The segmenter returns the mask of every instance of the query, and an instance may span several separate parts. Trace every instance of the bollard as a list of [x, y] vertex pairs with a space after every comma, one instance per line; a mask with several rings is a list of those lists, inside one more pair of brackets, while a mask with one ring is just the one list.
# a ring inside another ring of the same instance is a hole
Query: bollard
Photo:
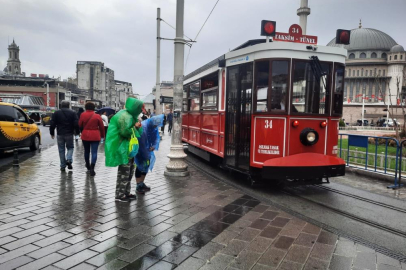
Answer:
[[13, 161], [13, 167], [19, 167], [19, 163], [18, 150], [16, 149], [14, 149], [13, 154], [14, 152]]

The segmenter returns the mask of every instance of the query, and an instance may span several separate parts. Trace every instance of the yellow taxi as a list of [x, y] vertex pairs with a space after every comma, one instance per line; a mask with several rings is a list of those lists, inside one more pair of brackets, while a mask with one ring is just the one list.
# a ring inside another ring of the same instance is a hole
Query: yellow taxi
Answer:
[[12, 150], [10, 149], [29, 147], [33, 151], [37, 150], [41, 142], [41, 135], [40, 131], [38, 127], [34, 122], [34, 120], [29, 118], [27, 114], [18, 106], [14, 104], [10, 103], [0, 102], [0, 154], [6, 150]]

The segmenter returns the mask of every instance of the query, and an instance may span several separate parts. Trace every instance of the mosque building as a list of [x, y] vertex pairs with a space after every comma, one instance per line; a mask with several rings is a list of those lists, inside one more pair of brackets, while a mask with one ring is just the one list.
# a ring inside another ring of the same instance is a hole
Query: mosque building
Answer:
[[358, 28], [351, 30], [350, 45], [335, 44], [335, 38], [330, 41], [326, 46], [331, 46], [344, 47], [347, 51], [344, 92], [344, 102], [343, 117], [347, 123], [353, 124], [362, 117], [362, 102], [364, 102], [364, 119], [375, 122], [379, 119], [386, 117], [388, 105], [391, 113], [393, 109], [393, 117], [402, 123], [404, 118], [402, 106], [405, 106], [406, 90], [406, 53], [403, 47], [396, 42], [392, 37], [381, 31], [370, 28], [363, 28], [360, 20]]

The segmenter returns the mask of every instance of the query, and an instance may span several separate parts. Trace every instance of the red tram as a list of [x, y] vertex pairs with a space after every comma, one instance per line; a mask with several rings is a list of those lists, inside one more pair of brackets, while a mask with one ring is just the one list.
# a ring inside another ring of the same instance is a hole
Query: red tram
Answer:
[[309, 45], [305, 43], [285, 42], [278, 41], [268, 42], [264, 39], [249, 41], [189, 74], [184, 78], [184, 95], [182, 125], [182, 140], [189, 145], [189, 151], [207, 160], [219, 159], [224, 167], [241, 172], [270, 181], [285, 181], [303, 183], [321, 183], [322, 179], [345, 174], [345, 162], [337, 156], [338, 132], [339, 120], [342, 114], [346, 50], [342, 48]]

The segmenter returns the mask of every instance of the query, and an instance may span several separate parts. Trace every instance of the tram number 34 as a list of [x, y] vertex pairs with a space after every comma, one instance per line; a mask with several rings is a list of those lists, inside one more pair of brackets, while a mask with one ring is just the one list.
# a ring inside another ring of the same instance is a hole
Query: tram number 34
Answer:
[[265, 128], [268, 129], [272, 129], [272, 120], [265, 120]]

